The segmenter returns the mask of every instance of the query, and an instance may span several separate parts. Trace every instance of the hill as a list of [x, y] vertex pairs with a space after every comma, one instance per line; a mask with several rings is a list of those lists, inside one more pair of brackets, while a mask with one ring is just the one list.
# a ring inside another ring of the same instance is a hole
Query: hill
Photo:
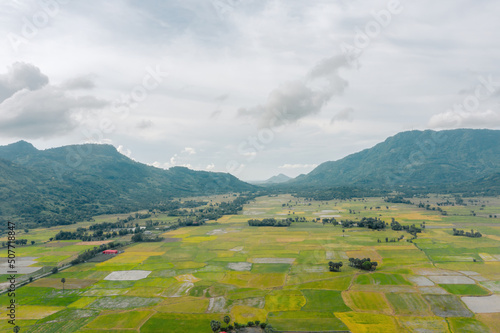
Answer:
[[288, 181], [292, 179], [292, 178], [282, 173], [279, 174], [274, 176], [266, 180], [264, 183], [268, 184], [272, 184], [283, 183]]
[[0, 146], [0, 208], [3, 217], [20, 217], [39, 224], [50, 225], [65, 224], [100, 213], [110, 213], [127, 212], [133, 209], [145, 208], [148, 204], [177, 197], [248, 191], [253, 190], [254, 186], [241, 181], [229, 174], [200, 171], [195, 171], [182, 167], [174, 167], [168, 170], [160, 169], [136, 162], [121, 154], [111, 145], [88, 144], [67, 146], [40, 151], [24, 140], [7, 146]]
[[500, 131], [490, 130], [459, 129], [443, 131], [412, 131], [400, 133], [387, 139], [373, 147], [348, 156], [342, 159], [323, 163], [306, 175], [302, 175], [287, 183], [287, 186], [298, 187], [317, 187], [350, 186], [391, 189], [405, 187], [409, 188], [414, 187], [432, 188], [453, 186], [456, 190], [458, 184], [475, 184], [488, 186], [488, 179], [500, 171]]

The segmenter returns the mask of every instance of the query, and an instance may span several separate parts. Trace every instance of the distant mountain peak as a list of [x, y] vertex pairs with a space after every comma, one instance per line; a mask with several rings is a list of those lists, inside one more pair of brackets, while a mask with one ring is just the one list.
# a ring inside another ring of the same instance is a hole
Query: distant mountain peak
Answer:
[[283, 183], [288, 181], [292, 179], [292, 178], [282, 173], [279, 174], [274, 176], [266, 180], [265, 183], [270, 184]]

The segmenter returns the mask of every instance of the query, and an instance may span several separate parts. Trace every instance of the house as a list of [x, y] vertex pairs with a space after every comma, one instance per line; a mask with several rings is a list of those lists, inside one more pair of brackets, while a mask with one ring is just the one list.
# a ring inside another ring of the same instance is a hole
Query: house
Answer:
[[105, 250], [101, 253], [106, 254], [118, 254], [118, 251], [116, 250]]

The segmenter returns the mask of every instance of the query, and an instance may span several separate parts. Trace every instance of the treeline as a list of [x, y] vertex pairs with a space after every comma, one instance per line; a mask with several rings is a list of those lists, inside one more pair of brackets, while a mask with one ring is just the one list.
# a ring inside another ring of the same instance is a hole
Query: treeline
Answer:
[[341, 220], [341, 224], [343, 228], [351, 228], [356, 227], [373, 229], [374, 230], [381, 230], [385, 229], [386, 225], [386, 223], [378, 218], [367, 217], [363, 217], [360, 221], [346, 220]]
[[260, 220], [254, 219], [248, 220], [248, 225], [251, 226], [263, 226], [282, 227], [287, 227], [291, 225], [291, 221], [287, 219], [279, 220], [274, 219], [276, 218], [268, 218], [266, 219]]
[[453, 228], [453, 235], [456, 236], [462, 236], [474, 238], [478, 238], [482, 237], [482, 234], [478, 231], [474, 232], [474, 231], [472, 228], [470, 232], [466, 232], [463, 230], [458, 230], [455, 228]]
[[85, 262], [93, 258], [98, 254], [102, 253], [102, 251], [109, 249], [114, 249], [121, 246], [121, 244], [119, 243], [111, 242], [107, 244], [103, 244], [98, 247], [94, 247], [93, 249], [89, 249], [82, 253], [82, 254], [78, 255], [78, 257], [71, 261], [71, 265], [74, 265]]
[[415, 226], [415, 224], [409, 225], [411, 226], [406, 225], [402, 225], [397, 221], [393, 218], [392, 217], [391, 228], [392, 230], [396, 231], [400, 231], [404, 230], [406, 231], [415, 237], [417, 233], [421, 233], [422, 231], [422, 229]]
[[405, 200], [403, 196], [395, 196], [391, 197], [388, 197], [383, 200], [386, 202], [390, 203], [394, 203], [411, 204], [409, 205], [414, 204], [409, 200]]
[[[28, 244], [28, 240], [26, 239], [16, 239], [14, 242], [15, 245], [26, 245]], [[2, 248], [7, 247], [9, 242], [2, 242], [1, 244]], [[34, 245], [35, 243], [35, 241], [31, 241], [31, 245]]]
[[419, 208], [423, 208], [429, 211], [438, 211], [442, 214], [440, 215], [447, 215], [447, 212], [445, 211], [440, 207], [434, 207], [429, 204], [425, 204], [421, 202], [418, 205]]
[[136, 233], [131, 237], [132, 242], [159, 242], [163, 240], [164, 238], [158, 235], [147, 234], [141, 231]]

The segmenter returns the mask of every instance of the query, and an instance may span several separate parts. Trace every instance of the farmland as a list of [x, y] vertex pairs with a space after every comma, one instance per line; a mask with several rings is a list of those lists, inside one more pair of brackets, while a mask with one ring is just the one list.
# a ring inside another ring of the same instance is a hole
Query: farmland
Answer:
[[[278, 330], [349, 330], [355, 332], [461, 332], [463, 326], [470, 332], [494, 332], [500, 322], [500, 312], [489, 313], [485, 305], [494, 303], [500, 293], [500, 219], [489, 218], [490, 212], [500, 212], [500, 198], [463, 199], [469, 206], [446, 206], [447, 215], [413, 205], [388, 203], [379, 198], [321, 201], [310, 201], [286, 195], [260, 197], [245, 205], [242, 214], [227, 216], [200, 226], [187, 227], [163, 233], [164, 242], [133, 243], [123, 248], [124, 252], [106, 260], [79, 264], [20, 287], [15, 294], [18, 307], [17, 324], [26, 332], [165, 332], [210, 332], [210, 321], [229, 315], [233, 321], [244, 324], [250, 321], [269, 322]], [[17, 248], [17, 257], [26, 258], [26, 266], [50, 271], [50, 267], [66, 265], [80, 253], [99, 245], [80, 241], [46, 241], [60, 230], [72, 231], [91, 222], [85, 222], [77, 225], [31, 230], [21, 237], [37, 243]], [[357, 220], [366, 217], [378, 218], [390, 224], [392, 217], [402, 224], [424, 226], [416, 239], [403, 230], [371, 230], [367, 228], [345, 228], [335, 223], [322, 223], [323, 218]], [[288, 227], [251, 227], [246, 222], [250, 219], [304, 217], [308, 222], [294, 222]], [[348, 258], [368, 258], [379, 263], [375, 271], [361, 270], [348, 265]], [[453, 236], [453, 228], [480, 231], [484, 237], [474, 238]], [[339, 272], [329, 272], [328, 261], [342, 261], [343, 265]], [[432, 196], [412, 201], [426, 200], [431, 204], [444, 201], [449, 198]], [[117, 220], [117, 215], [96, 217], [96, 221], [103, 222]], [[13, 332], [4, 320], [0, 325], [0, 332]], [[4, 309], [8, 304], [9, 298], [3, 293], [0, 304]], [[152, 218], [171, 221], [171, 217], [158, 215]], [[221, 195], [213, 200], [223, 200]], [[66, 281], [63, 290], [62, 277]]]

